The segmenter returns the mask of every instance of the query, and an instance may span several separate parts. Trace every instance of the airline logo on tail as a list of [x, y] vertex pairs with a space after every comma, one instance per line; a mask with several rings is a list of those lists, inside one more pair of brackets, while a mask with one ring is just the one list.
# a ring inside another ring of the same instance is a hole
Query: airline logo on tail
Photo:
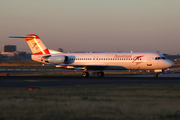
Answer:
[[[33, 48], [38, 44], [36, 43], [34, 43], [34, 46], [31, 48]], [[39, 43], [41, 42], [37, 42]]]

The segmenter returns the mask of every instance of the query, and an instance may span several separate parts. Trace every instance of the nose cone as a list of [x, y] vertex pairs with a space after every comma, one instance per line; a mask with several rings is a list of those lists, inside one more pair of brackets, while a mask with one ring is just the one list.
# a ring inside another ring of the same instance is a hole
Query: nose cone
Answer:
[[172, 61], [168, 60], [166, 64], [167, 64], [167, 68], [174, 66], [174, 63]]

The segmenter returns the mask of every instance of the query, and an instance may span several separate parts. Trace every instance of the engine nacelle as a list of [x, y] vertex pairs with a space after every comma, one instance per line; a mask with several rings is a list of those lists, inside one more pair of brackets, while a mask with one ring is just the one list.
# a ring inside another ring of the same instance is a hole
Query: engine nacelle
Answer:
[[65, 62], [65, 65], [68, 61], [68, 57], [64, 55], [60, 55], [62, 56], [52, 56], [48, 58], [44, 59], [44, 61], [48, 63], [59, 64], [64, 64]]

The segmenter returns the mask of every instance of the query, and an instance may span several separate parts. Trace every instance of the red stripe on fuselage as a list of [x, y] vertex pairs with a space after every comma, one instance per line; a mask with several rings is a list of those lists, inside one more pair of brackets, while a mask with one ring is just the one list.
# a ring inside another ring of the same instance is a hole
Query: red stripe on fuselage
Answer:
[[144, 55], [140, 56], [137, 56], [136, 59], [138, 59], [144, 56]]
[[33, 55], [39, 55], [46, 54], [50, 54], [49, 50], [47, 49], [45, 49], [45, 51], [44, 49], [42, 53], [42, 51], [37, 53], [33, 53]]

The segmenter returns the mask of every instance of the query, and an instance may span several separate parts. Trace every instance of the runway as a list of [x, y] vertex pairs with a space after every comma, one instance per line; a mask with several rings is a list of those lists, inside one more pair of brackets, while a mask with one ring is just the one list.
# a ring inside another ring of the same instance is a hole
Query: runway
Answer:
[[106, 75], [106, 76], [102, 78], [95, 76], [95, 75], [88, 78], [83, 78], [83, 77], [78, 75], [74, 76], [0, 76], [0, 86], [1, 88], [8, 87], [49, 87], [68, 86], [80, 86], [99, 85], [122, 85], [145, 84], [180, 84], [180, 74], [166, 74], [162, 75], [158, 75], [160, 76], [158, 78], [154, 78], [153, 75]]

